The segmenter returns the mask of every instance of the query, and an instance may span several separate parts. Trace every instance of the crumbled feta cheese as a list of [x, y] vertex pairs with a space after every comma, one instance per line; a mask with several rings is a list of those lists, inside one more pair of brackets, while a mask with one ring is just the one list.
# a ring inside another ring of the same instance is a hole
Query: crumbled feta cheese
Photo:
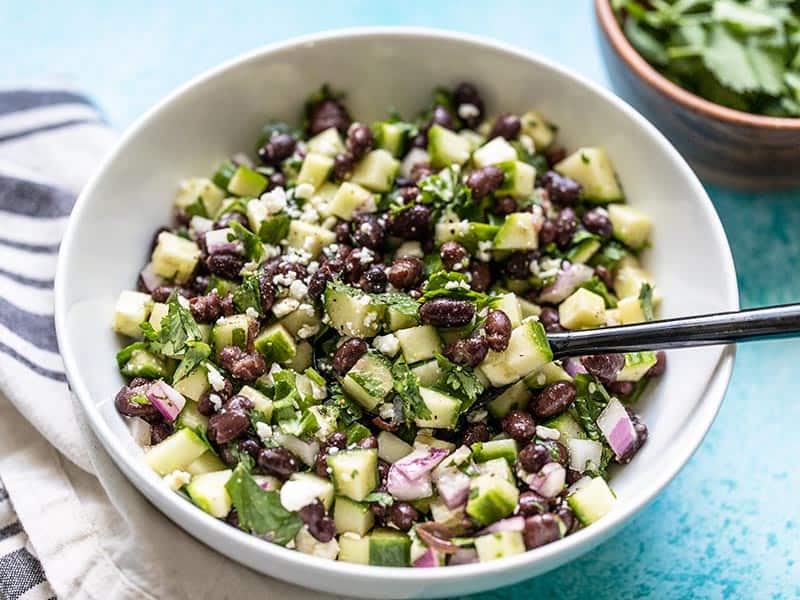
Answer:
[[373, 347], [386, 356], [393, 357], [400, 351], [399, 340], [395, 335], [390, 333], [382, 336], [377, 336], [374, 338], [372, 343]]
[[250, 199], [246, 206], [247, 214], [251, 222], [260, 223], [265, 220], [269, 215], [265, 204], [262, 200], [256, 199]]
[[172, 491], [176, 492], [181, 488], [189, 483], [191, 479], [191, 475], [187, 472], [180, 470], [175, 470], [163, 477], [163, 480]]
[[300, 183], [295, 189], [295, 197], [302, 199], [306, 199], [310, 198], [313, 194], [315, 190], [313, 185], [309, 183]]
[[281, 318], [295, 311], [299, 306], [299, 301], [294, 298], [288, 297], [278, 301], [273, 305], [272, 310], [276, 317]]
[[297, 336], [301, 339], [306, 339], [314, 335], [319, 332], [320, 326], [317, 324], [304, 324], [298, 329]]
[[214, 222], [210, 219], [196, 215], [190, 220], [189, 229], [195, 239], [212, 230]]
[[299, 300], [303, 299], [306, 295], [308, 291], [308, 287], [303, 281], [299, 280], [295, 280], [290, 284], [289, 291], [290, 295], [296, 299]]
[[318, 261], [311, 261], [307, 266], [307, 272], [309, 275], [313, 275], [314, 273], [318, 271], [319, 267], [320, 266]]
[[466, 419], [468, 422], [473, 423], [482, 422], [486, 420], [488, 416], [487, 410], [483, 409], [478, 409], [467, 414]]
[[523, 148], [529, 153], [533, 154], [535, 151], [535, 147], [534, 140], [529, 136], [525, 134], [521, 134], [518, 139]]
[[422, 258], [424, 257], [424, 253], [422, 249], [420, 241], [407, 241], [400, 245], [396, 251], [395, 258], [407, 257]]
[[469, 232], [469, 222], [466, 220], [462, 220], [455, 225], [456, 234], [460, 237], [466, 236]]
[[215, 411], [218, 412], [222, 409], [222, 399], [219, 395], [215, 393], [209, 394], [209, 399]]
[[537, 437], [544, 439], [556, 440], [560, 438], [560, 433], [558, 429], [550, 428], [540, 425], [536, 427], [536, 433]]
[[[304, 264], [308, 264], [313, 256], [307, 249], [303, 249], [292, 247], [287, 249], [285, 261], [291, 263]], [[305, 243], [306, 246], [311, 238], [308, 238]]]
[[277, 187], [261, 195], [261, 201], [267, 214], [271, 215], [283, 211], [287, 206], [287, 196], [283, 187]]
[[463, 280], [458, 280], [456, 281], [449, 281], [445, 284], [444, 288], [450, 290], [457, 289], [462, 289], [469, 290], [471, 289], [467, 282]]
[[244, 276], [257, 270], [260, 263], [254, 261], [250, 261], [245, 263], [240, 271], [240, 275]]
[[352, 252], [351, 255], [352, 256], [359, 260], [360, 264], [365, 265], [371, 264], [374, 260], [375, 256], [374, 252], [368, 248], [364, 247], [365, 248], [360, 248]]
[[297, 534], [294, 540], [297, 550], [304, 553], [332, 560], [336, 558], [339, 552], [339, 546], [335, 537], [329, 541], [324, 543], [320, 542], [313, 537], [310, 533], [307, 526], [303, 526]]
[[267, 260], [280, 256], [281, 252], [281, 248], [279, 246], [267, 244], [262, 244], [263, 249], [264, 259]]
[[309, 479], [299, 480], [290, 480], [285, 482], [281, 488], [280, 493], [280, 499], [281, 503], [286, 510], [292, 511], [296, 511], [314, 502], [319, 495], [324, 494], [326, 489], [330, 484], [327, 482], [319, 482]]
[[225, 388], [225, 379], [217, 369], [210, 364], [211, 363], [206, 362], [205, 364], [207, 372], [207, 379], [209, 383], [214, 390], [218, 392]]
[[491, 260], [491, 256], [490, 252], [493, 246], [493, 240], [486, 240], [484, 241], [479, 241], [476, 254], [476, 258], [480, 261], [484, 262], [488, 262]]
[[480, 112], [479, 108], [474, 105], [469, 103], [465, 103], [458, 106], [458, 116], [462, 119], [469, 119], [480, 116]]
[[380, 418], [386, 421], [388, 421], [392, 419], [394, 415], [394, 405], [391, 403], [384, 403], [379, 406], [379, 410], [378, 410]]
[[181, 307], [188, 309], [190, 308], [190, 304], [188, 299], [183, 296], [179, 294], [177, 296], [177, 300]]
[[272, 436], [272, 428], [269, 424], [262, 422], [256, 422], [256, 432], [260, 439], [266, 444]]
[[252, 319], [257, 319], [259, 318], [259, 314], [257, 310], [251, 306], [248, 306], [246, 310], [245, 311], [246, 316], [247, 316]]

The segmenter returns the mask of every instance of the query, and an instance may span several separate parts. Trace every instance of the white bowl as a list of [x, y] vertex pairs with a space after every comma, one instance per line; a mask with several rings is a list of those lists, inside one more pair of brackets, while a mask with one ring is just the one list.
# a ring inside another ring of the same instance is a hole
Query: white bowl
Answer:
[[559, 140], [569, 148], [598, 144], [608, 148], [630, 201], [654, 218], [653, 248], [644, 259], [666, 295], [660, 313], [665, 317], [738, 309], [737, 288], [732, 258], [721, 224], [704, 190], [682, 158], [651, 124], [612, 94], [538, 56], [488, 40], [441, 31], [373, 28], [325, 33], [259, 49], [196, 78], [156, 106], [133, 126], [78, 199], [59, 257], [55, 295], [57, 335], [71, 384], [87, 413], [92, 428], [119, 467], [152, 503], [188, 532], [229, 557], [266, 574], [319, 590], [374, 598], [457, 595], [503, 586], [548, 571], [586, 552], [616, 532], [676, 475], [703, 439], [721, 403], [735, 358], [733, 348], [713, 348], [671, 352], [667, 373], [638, 404], [650, 432], [649, 440], [630, 465], [616, 472], [611, 483], [619, 498], [614, 511], [597, 523], [565, 539], [524, 554], [488, 563], [437, 569], [406, 569], [360, 566], [308, 556], [257, 539], [214, 519], [173, 493], [143, 463], [142, 456], [114, 408], [113, 399], [122, 382], [113, 358], [121, 343], [108, 326], [118, 292], [133, 287], [155, 227], [168, 221], [176, 184], [186, 176], [210, 174], [221, 160], [242, 149], [250, 149], [262, 124], [272, 117], [297, 122], [305, 98], [324, 81], [347, 92], [350, 111], [363, 121], [381, 117], [390, 105], [410, 116], [426, 104], [435, 85], [452, 85], [466, 79], [478, 85], [491, 112], [506, 110], [519, 113], [534, 106], [559, 125]]

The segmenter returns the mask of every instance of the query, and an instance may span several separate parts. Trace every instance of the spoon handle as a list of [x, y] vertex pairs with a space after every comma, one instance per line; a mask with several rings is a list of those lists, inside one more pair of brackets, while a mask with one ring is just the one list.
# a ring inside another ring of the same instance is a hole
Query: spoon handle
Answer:
[[743, 341], [788, 337], [800, 335], [800, 304], [789, 304], [780, 306], [698, 316], [686, 317], [629, 325], [559, 333], [549, 333], [547, 337], [556, 358], [594, 354], [677, 348], [733, 343]]

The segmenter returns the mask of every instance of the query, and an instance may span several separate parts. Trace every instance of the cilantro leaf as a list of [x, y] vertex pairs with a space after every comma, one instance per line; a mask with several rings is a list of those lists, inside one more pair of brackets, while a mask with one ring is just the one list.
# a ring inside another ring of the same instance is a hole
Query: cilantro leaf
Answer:
[[597, 276], [593, 276], [587, 281], [580, 285], [580, 287], [586, 289], [591, 292], [603, 297], [607, 308], [617, 308], [617, 298], [609, 291], [604, 283]]
[[484, 390], [484, 386], [470, 367], [456, 364], [437, 352], [434, 355], [442, 372], [437, 387], [447, 394], [463, 400], [460, 411], [463, 413], [467, 412]]
[[201, 341], [189, 341], [187, 344], [188, 349], [173, 375], [173, 381], [176, 382], [184, 378], [211, 355], [211, 347], [207, 344]]
[[394, 389], [401, 401], [406, 422], [413, 423], [416, 418], [427, 419], [431, 418], [431, 414], [430, 410], [423, 400], [419, 392], [419, 379], [415, 373], [411, 371], [404, 359], [400, 358], [393, 364], [391, 369], [394, 385]]
[[392, 506], [394, 502], [394, 499], [391, 494], [384, 492], [372, 492], [365, 497], [364, 501], [371, 503], [376, 502], [381, 505], [385, 507]]
[[263, 256], [263, 247], [259, 236], [255, 234], [245, 227], [240, 223], [236, 221], [231, 221], [228, 226], [233, 230], [235, 237], [231, 238], [231, 234], [228, 235], [229, 241], [240, 240], [243, 244], [246, 256], [250, 261], [259, 262]]
[[148, 345], [147, 342], [138, 341], [131, 344], [122, 349], [116, 354], [116, 358], [118, 366], [121, 369], [127, 364], [136, 350], [147, 349]]
[[189, 342], [201, 341], [202, 337], [200, 330], [190, 311], [182, 306], [178, 300], [177, 292], [173, 292], [168, 300], [168, 313], [162, 318], [160, 330], [156, 332], [150, 324], [145, 322], [139, 325], [145, 336], [150, 342], [150, 349], [165, 356], [173, 358], [181, 358], [189, 347]]
[[596, 422], [598, 417], [610, 400], [610, 397], [601, 383], [595, 379], [591, 375], [578, 373], [575, 378], [576, 396], [570, 411], [583, 428], [590, 439], [601, 442], [605, 444], [605, 439]]
[[385, 293], [375, 294], [374, 297], [377, 302], [402, 314], [408, 316], [416, 317], [418, 313], [418, 306], [417, 302], [407, 295], [403, 293], [393, 292], [387, 292]]
[[461, 168], [456, 165], [452, 165], [436, 174], [431, 175], [421, 180], [418, 184], [421, 192], [419, 202], [432, 205], [435, 210], [442, 212], [451, 211], [460, 216], [474, 208], [470, 189], [460, 181]]
[[644, 316], [646, 321], [651, 321], [655, 319], [654, 313], [652, 296], [653, 294], [653, 288], [649, 283], [645, 282], [641, 286], [639, 295], [639, 299]]
[[250, 308], [254, 309], [258, 314], [259, 317], [264, 317], [261, 304], [261, 299], [259, 278], [257, 273], [251, 273], [244, 277], [242, 284], [237, 287], [233, 292], [233, 301], [236, 308], [239, 312], [244, 313]]
[[420, 304], [432, 299], [442, 297], [473, 302], [478, 310], [492, 306], [497, 299], [484, 293], [472, 290], [465, 274], [459, 272], [442, 270], [432, 274], [429, 278], [424, 288], [423, 293], [419, 300]]
[[280, 502], [280, 497], [277, 492], [265, 490], [258, 485], [249, 472], [245, 464], [239, 463], [225, 486], [231, 498], [233, 506], [237, 511], [241, 528], [268, 539], [273, 542], [281, 545], [285, 545], [294, 538], [304, 524], [298, 515], [285, 509]]
[[287, 213], [280, 213], [262, 221], [259, 229], [258, 236], [262, 242], [273, 245], [276, 245], [288, 235], [291, 220]]
[[338, 382], [330, 385], [331, 393], [326, 405], [338, 409], [338, 420], [343, 427], [347, 427], [356, 422], [363, 416], [363, 411], [361, 407], [347, 396], [343, 392], [341, 386]]

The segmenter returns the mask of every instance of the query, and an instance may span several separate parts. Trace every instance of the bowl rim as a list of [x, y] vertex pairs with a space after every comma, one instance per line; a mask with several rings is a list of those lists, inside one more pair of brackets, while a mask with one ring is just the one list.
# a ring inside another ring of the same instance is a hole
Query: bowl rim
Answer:
[[707, 117], [729, 124], [754, 128], [787, 131], [800, 131], [800, 117], [774, 117], [741, 111], [712, 102], [677, 85], [665, 77], [643, 58], [627, 39], [616, 18], [610, 0], [594, 0], [596, 17], [601, 29], [608, 39], [613, 49], [632, 71], [648, 84], [675, 102], [690, 110], [695, 111]]
[[[195, 87], [225, 72], [274, 53], [317, 43], [358, 38], [406, 38], [459, 43], [512, 55], [553, 71], [576, 86], [590, 89], [620, 110], [653, 138], [684, 173], [705, 214], [710, 234], [721, 248], [727, 286], [720, 292], [731, 310], [739, 309], [739, 297], [733, 257], [721, 222], [704, 188], [682, 156], [656, 128], [634, 109], [610, 91], [571, 70], [533, 52], [483, 36], [433, 28], [370, 26], [328, 30], [262, 46], [231, 58], [197, 75], [168, 94], [142, 115], [128, 128], [83, 189], [76, 201], [61, 244], [54, 282], [55, 324], [57, 337], [68, 379], [85, 412], [90, 426], [106, 451], [132, 484], [163, 514], [192, 536], [217, 551], [242, 564], [247, 561], [219, 547], [213, 547], [205, 538], [226, 539], [248, 553], [287, 562], [297, 569], [312, 568], [335, 577], [350, 576], [389, 581], [399, 579], [414, 584], [439, 583], [467, 578], [474, 580], [508, 571], [520, 572], [521, 567], [541, 561], [554, 563], [552, 568], [569, 561], [592, 548], [617, 531], [652, 500], [683, 468], [705, 438], [718, 412], [731, 378], [736, 351], [734, 346], [725, 346], [706, 385], [702, 413], [705, 418], [692, 420], [692, 438], [672, 454], [666, 466], [647, 487], [627, 499], [624, 509], [616, 511], [594, 524], [558, 541], [521, 554], [494, 561], [436, 569], [416, 569], [404, 567], [380, 567], [342, 562], [305, 554], [270, 543], [231, 527], [198, 509], [153, 478], [137, 455], [128, 451], [112, 431], [91, 399], [90, 386], [78, 368], [77, 355], [68, 335], [67, 319], [69, 278], [67, 268], [71, 262], [77, 227], [104, 173], [125, 151], [132, 139], [172, 102]], [[571, 557], [561, 563], [556, 562], [561, 555]]]

